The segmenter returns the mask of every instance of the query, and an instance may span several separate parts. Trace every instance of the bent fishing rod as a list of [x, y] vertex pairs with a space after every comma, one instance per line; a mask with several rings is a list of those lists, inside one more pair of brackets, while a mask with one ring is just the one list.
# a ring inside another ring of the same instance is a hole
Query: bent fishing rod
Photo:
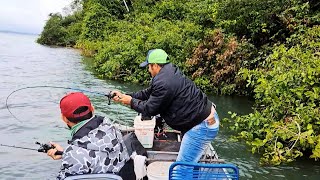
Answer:
[[[44, 144], [37, 142], [34, 143], [41, 146], [38, 149], [25, 147], [18, 146], [12, 145], [0, 144], [0, 146], [14, 148], [19, 149], [30, 150], [40, 152], [47, 153], [50, 149], [54, 149], [56, 147], [50, 144]], [[56, 150], [55, 155], [61, 155], [64, 153], [61, 151], [57, 151]]]
[[[111, 99], [117, 95], [111, 91], [108, 91], [110, 92], [106, 94], [104, 93], [92, 91], [76, 88], [67, 87], [55, 86], [46, 86], [42, 85], [44, 86], [32, 86], [20, 88], [13, 91], [7, 96], [6, 101], [6, 107], [10, 114], [17, 120], [22, 123], [11, 111], [9, 108], [8, 101], [11, 95], [19, 91], [26, 89], [45, 88], [65, 89], [68, 90], [77, 91], [86, 93], [90, 93], [102, 96], [106, 96], [108, 99], [108, 105], [112, 104], [111, 103]], [[34, 143], [40, 145], [40, 148], [38, 149], [31, 148], [18, 146], [2, 144], [0, 144], [0, 146], [14, 148], [20, 149], [31, 150], [46, 153], [48, 152], [48, 150], [56, 148], [53, 145], [49, 144], [42, 144], [38, 142]], [[62, 155], [63, 153], [62, 151], [58, 151], [54, 154], [57, 155]]]
[[22, 123], [22, 121], [21, 121], [13, 114], [9, 108], [8, 104], [8, 100], [11, 95], [19, 91], [26, 89], [44, 88], [48, 88], [63, 89], [69, 90], [82, 92], [87, 93], [89, 93], [102, 96], [106, 96], [108, 99], [108, 105], [112, 104], [111, 103], [111, 99], [116, 95], [114, 93], [110, 93], [113, 91], [109, 91], [109, 93], [104, 93], [92, 91], [82, 89], [78, 88], [65, 87], [59, 86], [49, 86], [44, 85], [40, 86], [30, 86], [17, 89], [13, 91], [7, 96], [6, 101], [6, 109], [8, 110], [12, 117], [13, 117], [17, 120]]

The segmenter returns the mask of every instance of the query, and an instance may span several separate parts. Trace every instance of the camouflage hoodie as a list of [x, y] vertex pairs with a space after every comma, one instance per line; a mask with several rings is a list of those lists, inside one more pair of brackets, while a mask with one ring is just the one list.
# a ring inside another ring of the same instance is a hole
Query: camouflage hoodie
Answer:
[[69, 146], [64, 150], [62, 158], [62, 163], [60, 171], [57, 179], [63, 179], [68, 176], [79, 174], [87, 174], [108, 173], [112, 173], [117, 174], [129, 159], [129, 156], [127, 150], [123, 141], [121, 132], [112, 125], [108, 123], [108, 119], [100, 116], [95, 116], [89, 121], [85, 124], [73, 135], [72, 140], [68, 142]]

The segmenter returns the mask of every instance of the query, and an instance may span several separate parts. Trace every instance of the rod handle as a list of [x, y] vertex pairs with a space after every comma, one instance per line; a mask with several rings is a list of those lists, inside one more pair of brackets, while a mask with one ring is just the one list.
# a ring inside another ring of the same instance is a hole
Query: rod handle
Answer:
[[57, 151], [56, 150], [55, 155], [62, 155], [63, 153], [63, 151]]

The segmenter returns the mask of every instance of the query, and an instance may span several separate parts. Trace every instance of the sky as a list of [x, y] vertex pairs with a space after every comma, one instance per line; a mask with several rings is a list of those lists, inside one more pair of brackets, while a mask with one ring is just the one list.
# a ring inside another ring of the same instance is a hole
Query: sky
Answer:
[[73, 0], [0, 0], [0, 31], [10, 31], [23, 33], [40, 34], [43, 28], [48, 17], [49, 13], [62, 12], [62, 9], [70, 4]]

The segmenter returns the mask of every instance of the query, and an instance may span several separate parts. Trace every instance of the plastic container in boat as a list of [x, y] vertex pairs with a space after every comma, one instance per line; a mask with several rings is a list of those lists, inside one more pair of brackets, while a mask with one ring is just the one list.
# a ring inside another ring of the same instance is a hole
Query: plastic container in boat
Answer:
[[169, 178], [169, 171], [170, 165], [174, 162], [172, 162], [157, 161], [152, 163], [147, 166], [147, 174], [148, 180], [168, 180]]
[[150, 119], [152, 120], [147, 120], [141, 121], [141, 116], [139, 115], [140, 116], [136, 116], [134, 120], [134, 125], [135, 133], [139, 141], [140, 141], [144, 148], [152, 148], [153, 144], [154, 134], [154, 130], [156, 122], [155, 118]]

